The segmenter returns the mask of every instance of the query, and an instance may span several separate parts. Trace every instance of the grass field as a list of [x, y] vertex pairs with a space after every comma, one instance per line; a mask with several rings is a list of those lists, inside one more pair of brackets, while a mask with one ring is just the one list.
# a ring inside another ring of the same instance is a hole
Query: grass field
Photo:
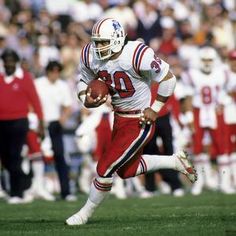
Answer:
[[125, 200], [118, 200], [111, 197], [98, 209], [93, 217], [87, 225], [73, 227], [64, 225], [65, 219], [77, 210], [83, 204], [86, 199], [84, 195], [80, 196], [78, 202], [70, 203], [61, 201], [49, 203], [44, 201], [36, 201], [30, 204], [24, 205], [7, 205], [2, 199], [0, 202], [0, 236], [16, 235], [33, 236], [38, 235], [43, 236], [47, 235], [54, 236], [71, 236], [69, 235], [94, 236], [110, 236], [119, 235], [123, 236], [152, 235], [170, 235], [181, 236], [186, 235], [190, 236], [195, 235], [213, 236], [224, 235], [236, 235], [236, 195], [227, 196], [217, 193], [205, 193], [201, 196], [194, 197], [189, 195], [181, 198], [176, 198], [169, 196], [160, 196], [149, 199], [144, 199], [132, 198]]

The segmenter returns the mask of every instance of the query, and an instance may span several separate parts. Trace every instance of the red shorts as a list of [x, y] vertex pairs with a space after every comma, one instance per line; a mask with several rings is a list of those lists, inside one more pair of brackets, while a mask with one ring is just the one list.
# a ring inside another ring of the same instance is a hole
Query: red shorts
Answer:
[[30, 159], [31, 159], [35, 158], [40, 157], [42, 156], [40, 143], [38, 135], [35, 131], [29, 130], [27, 134], [27, 143], [26, 143], [29, 149], [29, 151], [28, 155]]
[[227, 124], [226, 127], [226, 132], [227, 140], [226, 138], [227, 146], [227, 150], [229, 154], [234, 153], [232, 152], [236, 152], [236, 124]]
[[109, 119], [109, 115], [108, 114], [104, 114], [101, 119], [99, 124], [96, 129], [96, 138], [97, 142], [96, 143], [96, 147], [93, 153], [93, 157], [95, 161], [97, 161], [102, 158], [102, 156], [110, 144], [111, 140], [112, 132], [110, 125]]
[[226, 153], [227, 152], [226, 148], [225, 139], [225, 125], [223, 117], [223, 114], [219, 115], [217, 115], [217, 129], [205, 128], [200, 127], [199, 116], [199, 109], [194, 109], [194, 122], [195, 132], [193, 136], [193, 151], [196, 155], [201, 153], [204, 151], [203, 140], [204, 133], [206, 130], [209, 131], [210, 137], [211, 135], [212, 147], [216, 155], [221, 155]]
[[139, 124], [139, 118], [125, 118], [115, 114], [114, 124], [112, 134], [112, 140], [106, 151], [100, 160], [98, 161], [97, 170], [98, 175], [102, 177], [110, 177], [116, 172], [122, 178], [127, 178], [135, 176], [137, 169], [139, 165], [144, 146], [151, 138], [155, 130], [154, 125], [146, 125], [143, 129]]

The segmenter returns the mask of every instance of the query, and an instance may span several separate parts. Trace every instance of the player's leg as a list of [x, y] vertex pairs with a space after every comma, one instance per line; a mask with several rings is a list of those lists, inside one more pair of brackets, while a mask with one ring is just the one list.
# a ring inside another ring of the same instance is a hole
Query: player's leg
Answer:
[[229, 126], [229, 149], [230, 157], [229, 155], [230, 163], [230, 167], [231, 173], [233, 184], [236, 190], [236, 124], [232, 124], [230, 125]]
[[140, 129], [139, 125], [139, 119], [133, 119], [118, 117], [115, 118], [112, 142], [106, 152], [98, 162], [97, 169], [97, 173], [99, 177], [96, 177], [91, 185], [91, 187], [87, 202], [79, 211], [66, 220], [67, 225], [78, 225], [85, 224], [92, 215], [95, 210], [102, 202], [110, 192], [112, 186], [113, 180], [112, 176], [119, 168], [127, 162], [134, 156], [138, 146], [146, 141], [152, 131], [150, 126], [145, 129]]
[[89, 196], [86, 203], [85, 204], [78, 212], [74, 214], [66, 220], [66, 224], [69, 225], [79, 225], [86, 224], [88, 220], [92, 215], [97, 207], [100, 205], [110, 192], [110, 191], [112, 187], [113, 178], [106, 178], [98, 177], [93, 180], [90, 190], [89, 195]]
[[142, 155], [141, 160], [140, 158], [140, 163], [137, 170], [136, 175], [142, 174], [155, 171], [162, 169], [171, 169], [176, 170], [182, 173], [187, 176], [187, 177], [191, 182], [195, 182], [197, 178], [196, 172], [195, 171], [193, 167], [188, 158], [188, 156], [187, 152], [183, 151], [178, 151], [180, 152], [175, 153], [172, 155]]
[[35, 131], [31, 130], [29, 130], [27, 134], [27, 143], [29, 151], [28, 156], [30, 158], [32, 167], [33, 174], [32, 185], [30, 191], [34, 197], [43, 199], [49, 201], [54, 201], [55, 197], [46, 190], [44, 180], [44, 169], [45, 167], [43, 159], [43, 154], [42, 154], [40, 145], [41, 145], [39, 140], [38, 135]]
[[204, 128], [200, 127], [199, 116], [199, 109], [194, 109], [194, 129], [195, 131], [192, 138], [194, 138], [192, 140], [193, 144], [192, 145], [194, 156], [194, 165], [198, 174], [198, 181], [196, 181], [193, 185], [191, 189], [191, 193], [194, 195], [198, 195], [201, 194], [204, 184], [204, 170], [203, 172], [204, 166], [204, 162], [207, 162], [209, 159], [206, 153], [202, 152], [204, 151], [203, 144]]
[[222, 117], [217, 117], [218, 119], [218, 129], [213, 130], [211, 131], [211, 135], [213, 143], [216, 147], [217, 153], [217, 161], [219, 176], [219, 185], [220, 191], [226, 194], [230, 194], [235, 192], [231, 185], [231, 181], [230, 162], [229, 156], [227, 153], [225, 143], [226, 142], [222, 142], [223, 139], [224, 141], [226, 137], [224, 136], [226, 132], [226, 130], [222, 128], [226, 128], [223, 122]]

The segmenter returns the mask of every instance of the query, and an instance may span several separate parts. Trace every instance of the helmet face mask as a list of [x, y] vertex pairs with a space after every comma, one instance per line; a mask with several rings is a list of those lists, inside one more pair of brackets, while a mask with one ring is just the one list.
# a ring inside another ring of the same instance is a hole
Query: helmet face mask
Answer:
[[92, 47], [95, 57], [99, 60], [103, 60], [108, 59], [113, 55], [121, 51], [124, 45], [125, 39], [126, 36], [123, 28], [120, 23], [116, 20], [109, 18], [98, 21], [95, 25], [92, 30], [92, 35], [91, 39], [92, 43]]
[[[105, 40], [103, 41], [93, 40], [92, 44], [92, 48], [95, 56], [98, 60], [104, 60], [110, 58], [113, 54], [111, 50], [111, 45], [110, 41]], [[103, 46], [98, 46], [98, 44], [101, 45], [101, 44], [105, 44], [106, 41], [107, 43], [107, 44]]]

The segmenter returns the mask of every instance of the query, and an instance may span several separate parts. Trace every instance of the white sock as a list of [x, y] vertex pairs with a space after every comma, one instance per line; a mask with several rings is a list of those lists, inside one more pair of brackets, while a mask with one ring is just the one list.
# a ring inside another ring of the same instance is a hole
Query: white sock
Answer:
[[210, 161], [209, 155], [205, 153], [203, 153], [199, 154], [199, 157], [198, 157], [201, 162], [203, 175], [204, 177], [204, 182], [206, 185], [207, 186], [212, 188], [216, 187], [217, 184], [213, 181], [212, 172], [213, 172], [212, 167]]
[[136, 175], [138, 175], [149, 172], [155, 171], [161, 169], [176, 169], [176, 159], [175, 155], [145, 155], [147, 154], [143, 155], [140, 161], [140, 163], [137, 170]]
[[228, 155], [219, 155], [217, 159], [218, 168], [219, 172], [220, 184], [220, 189], [227, 189], [231, 187], [231, 181], [229, 159]]
[[98, 207], [110, 192], [112, 186], [113, 178], [105, 178], [97, 177], [99, 178], [95, 178], [91, 185], [91, 187], [88, 199], [84, 206], [80, 209], [79, 213], [88, 218], [91, 217], [96, 208]]
[[202, 191], [204, 184], [204, 171], [203, 164], [201, 158], [202, 154], [197, 154], [199, 155], [195, 155], [194, 162], [194, 166], [198, 174], [198, 179], [193, 185], [191, 189], [191, 193], [194, 195], [199, 195]]
[[33, 178], [33, 188], [41, 187], [44, 188], [44, 164], [43, 160], [33, 160], [32, 162]]
[[231, 154], [230, 157], [230, 165], [231, 173], [233, 180], [234, 185], [236, 188], [236, 152], [235, 152]]
[[140, 193], [146, 190], [145, 189], [145, 188], [142, 184], [138, 176], [135, 177], [131, 179], [136, 191]]

